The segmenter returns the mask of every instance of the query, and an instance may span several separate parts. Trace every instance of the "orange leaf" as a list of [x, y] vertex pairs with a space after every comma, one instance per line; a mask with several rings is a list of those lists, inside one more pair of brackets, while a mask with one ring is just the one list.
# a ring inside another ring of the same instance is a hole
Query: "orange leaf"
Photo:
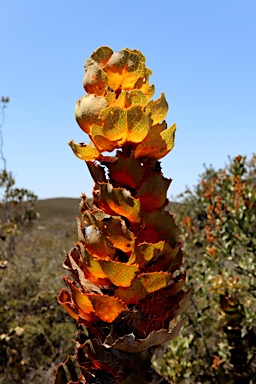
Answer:
[[114, 247], [119, 249], [126, 253], [130, 253], [134, 246], [135, 240], [133, 232], [127, 229], [124, 220], [118, 217], [111, 217], [105, 218], [101, 221], [98, 221], [98, 226], [104, 235], [110, 240]]
[[89, 66], [88, 66], [85, 73], [83, 81], [83, 85], [85, 90], [89, 93], [98, 95], [99, 96], [103, 96], [107, 87], [108, 76], [106, 74], [97, 64], [93, 64]]
[[136, 83], [138, 79], [144, 76], [146, 68], [145, 65], [145, 58], [139, 51], [135, 50], [130, 50], [127, 48], [114, 53], [108, 61], [104, 69], [108, 76], [108, 83], [109, 87], [115, 91], [119, 89], [124, 89], [129, 90], [134, 88], [134, 84]]
[[88, 321], [95, 321], [97, 316], [102, 320], [108, 322], [114, 321], [119, 314], [124, 311], [129, 311], [129, 309], [117, 298], [104, 295], [94, 294], [85, 294], [75, 287], [70, 281], [66, 279], [65, 281], [71, 291], [71, 296], [81, 318]]
[[140, 223], [140, 205], [139, 200], [132, 197], [130, 192], [125, 189], [121, 188], [114, 188], [111, 184], [103, 183], [99, 183], [99, 193], [94, 193], [93, 204], [94, 204], [101, 209], [106, 213], [112, 215], [118, 215], [126, 217], [130, 222], [136, 223]]
[[112, 258], [113, 257], [115, 252], [113, 248], [109, 243], [107, 237], [102, 234], [98, 228], [93, 225], [87, 225], [83, 227], [83, 224], [81, 220], [77, 218], [78, 230], [78, 239], [84, 243], [84, 245], [88, 252], [89, 252], [93, 255], [100, 257], [108, 257]]
[[165, 120], [162, 124], [158, 124], [151, 127], [147, 136], [136, 148], [134, 154], [134, 158], [136, 159], [144, 157], [150, 157], [158, 160], [165, 156], [165, 155], [171, 151], [174, 145], [174, 137], [176, 128], [175, 124], [171, 126], [168, 130]]
[[138, 188], [142, 180], [143, 170], [139, 162], [131, 158], [125, 158], [119, 157], [117, 162], [110, 164], [112, 163], [106, 165], [109, 170], [109, 174], [110, 178], [117, 182], [122, 186], [127, 187], [134, 189]]
[[96, 259], [91, 255], [87, 251], [82, 243], [77, 243], [76, 248], [78, 248], [80, 252], [82, 262], [81, 263], [81, 267], [83, 271], [85, 278], [95, 285], [99, 287], [106, 286], [110, 284], [109, 280], [106, 276], [99, 263], [98, 264], [98, 259]]
[[[134, 246], [135, 240], [134, 235], [126, 226], [125, 221], [118, 217], [114, 217], [104, 213], [105, 212], [95, 210], [94, 213], [88, 210], [83, 213], [83, 219], [85, 223], [86, 221], [87, 226], [93, 225], [98, 228], [105, 237], [112, 243], [113, 247], [121, 250], [126, 253], [130, 253]], [[109, 242], [107, 242], [107, 245], [110, 246]]]
[[153, 273], [142, 274], [134, 279], [131, 284], [130, 288], [125, 288], [119, 287], [115, 292], [115, 297], [117, 297], [128, 304], [136, 304], [140, 300], [144, 298], [149, 294], [165, 287], [168, 283], [172, 276], [168, 273], [160, 272], [155, 272]]
[[129, 311], [129, 310], [124, 303], [123, 303], [118, 299], [117, 298], [104, 295], [95, 295], [91, 294], [87, 296], [90, 300], [94, 308], [95, 312], [100, 319], [106, 322], [113, 322], [119, 315], [121, 313], [124, 311]]
[[87, 294], [83, 294], [80, 290], [73, 285], [72, 282], [65, 278], [65, 282], [69, 288], [71, 292], [71, 297], [80, 317], [85, 320], [90, 321], [94, 320], [95, 316], [95, 312], [92, 304], [89, 299], [88, 300]]
[[71, 297], [69, 292], [65, 289], [63, 287], [59, 294], [58, 299], [59, 304], [61, 304], [65, 309], [71, 317], [72, 317], [76, 320], [78, 320], [78, 314], [74, 306], [71, 301]]
[[169, 243], [172, 247], [176, 247], [176, 245], [179, 241], [179, 230], [175, 223], [173, 216], [169, 212], [165, 211], [155, 211], [157, 212], [143, 214], [144, 229], [139, 233], [137, 237], [137, 241], [142, 242], [152, 243], [156, 243], [163, 240]]
[[145, 180], [142, 184], [140, 188], [134, 198], [139, 198], [141, 206], [141, 211], [153, 212], [159, 209], [163, 206], [166, 201], [166, 194], [172, 179], [167, 179], [160, 175], [154, 174]]

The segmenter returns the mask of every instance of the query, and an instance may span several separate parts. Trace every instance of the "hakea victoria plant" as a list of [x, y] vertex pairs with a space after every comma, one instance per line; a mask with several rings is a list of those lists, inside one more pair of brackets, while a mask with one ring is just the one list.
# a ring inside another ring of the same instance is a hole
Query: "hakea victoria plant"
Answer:
[[[163, 177], [159, 161], [174, 147], [175, 124], [168, 128], [164, 119], [169, 108], [163, 93], [157, 101], [150, 100], [154, 92], [154, 86], [149, 84], [150, 69], [145, 66], [145, 57], [137, 50], [123, 49], [116, 53], [107, 47], [100, 47], [86, 60], [83, 84], [87, 94], [76, 103], [75, 114], [77, 122], [83, 131], [89, 135], [91, 141], [89, 145], [69, 143], [76, 156], [85, 161], [95, 184], [91, 204], [83, 194], [80, 207], [82, 217], [78, 221], [78, 241], [67, 256], [63, 266], [71, 273], [73, 281], [65, 277], [66, 289], [61, 290], [58, 301], [79, 324], [76, 355], [68, 357], [66, 361], [58, 367], [54, 383], [138, 383], [168, 383], [152, 368], [151, 357], [161, 345], [170, 341], [177, 335], [186, 319], [178, 320], [189, 299], [189, 291], [184, 291], [185, 273], [180, 272], [183, 256], [179, 239], [179, 230], [167, 208], [168, 200], [166, 196], [171, 180]], [[115, 155], [109, 155], [115, 149]]]

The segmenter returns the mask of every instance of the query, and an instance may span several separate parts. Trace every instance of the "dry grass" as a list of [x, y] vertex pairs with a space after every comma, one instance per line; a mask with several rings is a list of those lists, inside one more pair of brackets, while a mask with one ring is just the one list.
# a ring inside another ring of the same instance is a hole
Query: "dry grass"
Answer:
[[8, 268], [0, 270], [0, 289], [1, 293], [0, 304], [0, 383], [40, 383], [49, 384], [53, 381], [53, 377], [57, 364], [65, 360], [69, 352], [73, 353], [74, 347], [70, 340], [75, 336], [76, 324], [65, 312], [57, 302], [57, 298], [59, 291], [63, 285], [62, 278], [67, 272], [61, 267], [64, 260], [64, 250], [69, 251], [77, 239], [76, 218], [79, 214], [79, 199], [60, 198], [37, 201], [36, 208], [40, 215], [31, 228], [23, 232], [16, 240], [16, 251], [14, 256], [8, 263]]

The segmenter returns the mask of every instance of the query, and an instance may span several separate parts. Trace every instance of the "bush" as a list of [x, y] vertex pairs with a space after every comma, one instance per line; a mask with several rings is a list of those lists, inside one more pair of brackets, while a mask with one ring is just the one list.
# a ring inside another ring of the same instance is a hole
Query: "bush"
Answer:
[[189, 188], [180, 198], [180, 204], [173, 205], [177, 219], [180, 224], [185, 253], [185, 267], [188, 273], [188, 280], [193, 287], [189, 315], [189, 327], [183, 329], [182, 333], [169, 347], [162, 364], [162, 371], [172, 379], [174, 383], [192, 382], [209, 383], [215, 382], [222, 383], [249, 383], [255, 373], [255, 326], [256, 314], [255, 309], [256, 299], [255, 268], [256, 228], [255, 224], [256, 214], [256, 156], [254, 155], [248, 162], [245, 157], [238, 156], [230, 160], [228, 165], [224, 169], [216, 170], [212, 167], [206, 168], [193, 192]]

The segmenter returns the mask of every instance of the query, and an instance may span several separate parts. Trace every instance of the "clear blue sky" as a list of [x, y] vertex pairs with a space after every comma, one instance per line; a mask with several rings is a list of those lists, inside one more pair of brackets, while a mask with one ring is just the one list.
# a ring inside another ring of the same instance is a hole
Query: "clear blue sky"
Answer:
[[203, 170], [203, 163], [221, 167], [228, 161], [228, 155], [252, 155], [256, 148], [256, 0], [132, 0], [126, 1], [46, 0], [42, 1], [22, 0], [0, 0], [1, 51], [0, 68], [0, 96], [9, 96], [11, 100], [6, 110], [6, 120], [3, 128], [4, 142], [4, 154], [7, 159], [7, 168], [13, 172], [18, 186], [33, 190], [40, 198], [61, 197], [79, 197], [83, 191], [90, 197], [93, 184], [85, 164], [74, 156], [67, 142], [73, 138], [75, 142], [88, 141], [87, 137], [75, 122], [74, 115], [75, 102], [84, 94], [82, 84], [84, 60], [99, 46], [107, 45], [116, 51], [125, 47], [138, 49], [147, 57], [147, 66], [154, 72], [150, 82], [156, 85], [155, 99], [165, 92], [169, 105], [168, 124], [177, 123], [177, 130], [175, 148], [162, 162], [164, 176], [174, 178], [168, 193], [174, 196], [183, 191], [186, 185], [191, 187], [196, 184], [199, 175]]

